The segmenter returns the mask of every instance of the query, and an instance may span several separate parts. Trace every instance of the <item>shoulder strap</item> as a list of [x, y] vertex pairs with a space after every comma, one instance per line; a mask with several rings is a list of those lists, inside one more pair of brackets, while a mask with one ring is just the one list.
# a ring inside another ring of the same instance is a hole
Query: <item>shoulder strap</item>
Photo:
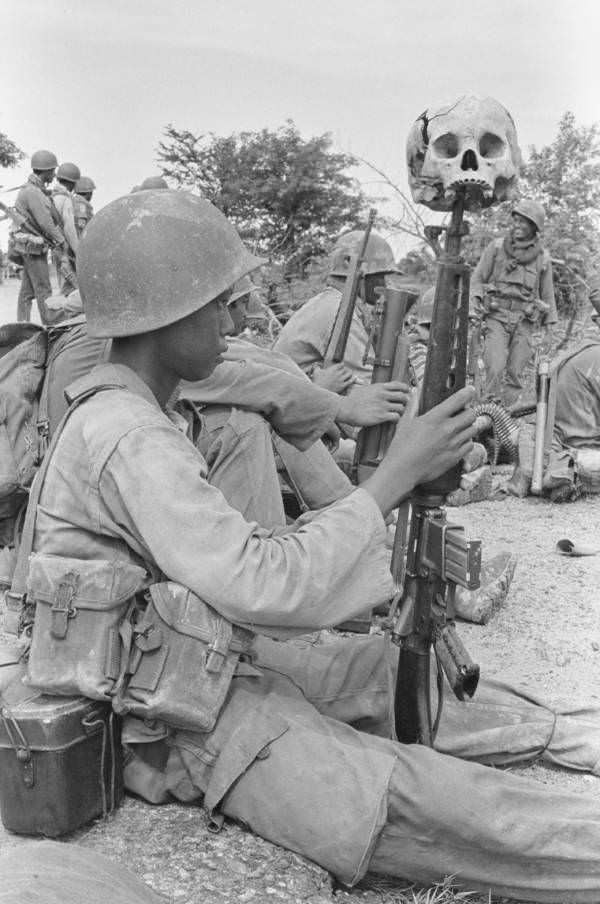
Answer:
[[53, 454], [67, 421], [76, 409], [87, 399], [99, 392], [114, 389], [124, 388], [122, 384], [114, 383], [107, 383], [89, 387], [85, 389], [74, 398], [57, 427], [38, 472], [35, 477], [31, 487], [16, 565], [10, 590], [6, 595], [14, 601], [19, 600], [24, 603], [29, 560], [32, 550], [37, 511], [40, 495]]

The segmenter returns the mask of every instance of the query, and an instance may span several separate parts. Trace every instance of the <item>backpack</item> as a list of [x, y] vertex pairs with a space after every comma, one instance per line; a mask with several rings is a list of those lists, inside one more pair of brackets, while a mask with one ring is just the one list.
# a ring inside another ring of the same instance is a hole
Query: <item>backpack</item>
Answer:
[[43, 328], [30, 323], [20, 322], [0, 327], [0, 546], [13, 546], [15, 518], [27, 497], [29, 488], [39, 464], [38, 399], [44, 377], [47, 352], [47, 333]]
[[[88, 337], [83, 315], [48, 329], [30, 323], [20, 322], [0, 327], [0, 548], [15, 546], [20, 512], [24, 508], [32, 481], [44, 456], [52, 429], [60, 420], [67, 406], [63, 391], [69, 384], [90, 371], [94, 365], [105, 357], [110, 343]], [[0, 583], [4, 583], [5, 577], [0, 561]]]

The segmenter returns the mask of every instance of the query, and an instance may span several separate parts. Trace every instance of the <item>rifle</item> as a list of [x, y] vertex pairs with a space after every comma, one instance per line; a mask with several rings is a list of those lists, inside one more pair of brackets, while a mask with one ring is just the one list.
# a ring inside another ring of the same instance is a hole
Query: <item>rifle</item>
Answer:
[[[406, 314], [418, 297], [416, 293], [387, 286], [380, 293], [374, 308], [369, 342], [373, 347], [374, 354], [366, 362], [373, 366], [371, 384], [393, 380], [408, 381], [409, 342], [402, 332]], [[384, 456], [393, 435], [395, 425], [389, 422], [364, 428], [360, 431], [357, 442], [353, 468], [354, 482], [362, 483], [377, 467]]]
[[61, 251], [61, 259], [59, 268], [65, 280], [77, 289], [77, 282], [76, 273], [67, 253], [53, 240], [42, 231], [25, 216], [13, 208], [0, 201], [0, 209], [15, 225], [18, 229], [22, 229], [42, 239], [52, 248]]
[[[396, 590], [387, 621], [392, 641], [400, 647], [395, 702], [396, 735], [401, 742], [433, 745], [443, 703], [443, 670], [456, 696], [461, 700], [474, 694], [479, 678], [479, 666], [472, 661], [456, 632], [454, 621], [454, 599], [457, 586], [475, 590], [478, 586], [481, 561], [481, 541], [466, 539], [462, 528], [448, 522], [442, 504], [446, 495], [457, 487], [460, 479], [460, 464], [435, 480], [415, 488], [397, 521], [391, 569]], [[460, 258], [460, 242], [468, 227], [463, 222], [464, 194], [459, 192], [446, 233], [445, 250], [439, 265], [432, 323], [419, 411], [423, 414], [465, 385], [469, 306], [469, 269]], [[438, 706], [436, 716], [432, 717], [430, 670], [432, 648], [437, 662]]]
[[369, 212], [366, 228], [360, 248], [357, 254], [351, 255], [349, 267], [340, 303], [325, 352], [323, 366], [328, 367], [344, 360], [347, 343], [358, 293], [361, 269], [365, 256], [368, 242], [377, 211], [372, 207]]

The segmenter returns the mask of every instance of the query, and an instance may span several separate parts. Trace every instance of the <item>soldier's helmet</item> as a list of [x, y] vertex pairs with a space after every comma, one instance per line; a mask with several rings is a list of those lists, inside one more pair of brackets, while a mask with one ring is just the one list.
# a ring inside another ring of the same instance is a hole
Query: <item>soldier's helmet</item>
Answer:
[[433, 311], [435, 295], [435, 287], [431, 287], [421, 295], [416, 304], [414, 310], [414, 322], [423, 325], [431, 325], [433, 317]]
[[54, 153], [50, 151], [42, 149], [34, 152], [31, 158], [31, 166], [32, 170], [45, 171], [53, 169], [58, 166], [58, 162]]
[[137, 189], [138, 191], [151, 190], [168, 189], [169, 187], [163, 176], [152, 176], [144, 179]]
[[246, 295], [248, 295], [254, 290], [254, 285], [250, 277], [246, 275], [235, 284], [231, 295], [227, 303], [228, 305], [233, 303]]
[[89, 177], [81, 176], [77, 181], [75, 187], [75, 193], [85, 193], [94, 191], [96, 188], [94, 181]]
[[69, 181], [75, 183], [79, 180], [81, 175], [79, 167], [75, 164], [70, 162], [60, 164], [56, 172], [56, 178]]
[[80, 242], [77, 257], [77, 275], [90, 335], [94, 337], [122, 337], [156, 330], [186, 317], [234, 286], [237, 281], [263, 264], [264, 260], [250, 253], [243, 244], [236, 230], [219, 210], [206, 200], [183, 191], [158, 190], [140, 192], [118, 198], [99, 211], [90, 221]]
[[512, 214], [518, 214], [527, 219], [534, 224], [536, 228], [539, 232], [543, 231], [545, 220], [545, 212], [543, 206], [536, 201], [524, 199], [519, 202], [512, 210]]
[[[388, 242], [376, 233], [371, 233], [367, 245], [364, 264], [362, 270], [365, 275], [374, 274], [396, 273], [397, 271], [392, 250]], [[364, 231], [355, 230], [341, 236], [337, 241], [331, 254], [330, 271], [330, 276], [347, 276], [352, 256], [359, 252], [364, 236]]]

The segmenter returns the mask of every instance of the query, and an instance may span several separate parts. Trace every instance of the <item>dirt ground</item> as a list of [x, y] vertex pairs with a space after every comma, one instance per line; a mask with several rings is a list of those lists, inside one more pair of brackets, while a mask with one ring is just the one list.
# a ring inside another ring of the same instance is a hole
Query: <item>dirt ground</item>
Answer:
[[[525, 687], [555, 704], [583, 701], [598, 704], [600, 693], [600, 555], [573, 559], [556, 554], [556, 542], [563, 538], [600, 545], [600, 497], [587, 497], [562, 507], [532, 497], [522, 500], [502, 495], [493, 500], [449, 510], [449, 519], [464, 525], [469, 536], [482, 538], [485, 559], [505, 549], [519, 556], [517, 568], [506, 604], [485, 627], [461, 623], [460, 633], [473, 657], [480, 662], [483, 675], [496, 676]], [[122, 862], [168, 900], [180, 904], [217, 904], [221, 902], [269, 902], [324, 904], [331, 902], [354, 904], [393, 904], [416, 899], [406, 882], [369, 877], [351, 892], [336, 885], [327, 872], [229, 822], [219, 835], [209, 833], [202, 810], [176, 804], [155, 808], [129, 797], [115, 815], [106, 822], [100, 820], [63, 841], [80, 843]], [[535, 765], [516, 769], [550, 786], [600, 798], [600, 778]], [[0, 323], [12, 302], [14, 289], [0, 286]], [[22, 840], [0, 828], [0, 847], [21, 844]], [[503, 484], [511, 469], [500, 469], [495, 482]], [[433, 899], [424, 893], [416, 895], [419, 900]]]

